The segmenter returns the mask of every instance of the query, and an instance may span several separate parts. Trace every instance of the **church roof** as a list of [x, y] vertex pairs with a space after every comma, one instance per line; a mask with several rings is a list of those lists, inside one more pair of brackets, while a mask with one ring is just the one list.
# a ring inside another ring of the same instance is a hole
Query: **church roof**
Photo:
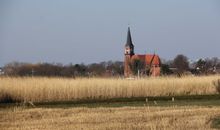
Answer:
[[139, 55], [135, 54], [137, 55], [133, 55], [132, 58], [132, 60], [136, 59], [140, 59], [140, 60], [145, 62], [146, 65], [151, 65], [149, 64], [154, 65], [160, 65], [161, 63], [159, 56], [154, 54]]

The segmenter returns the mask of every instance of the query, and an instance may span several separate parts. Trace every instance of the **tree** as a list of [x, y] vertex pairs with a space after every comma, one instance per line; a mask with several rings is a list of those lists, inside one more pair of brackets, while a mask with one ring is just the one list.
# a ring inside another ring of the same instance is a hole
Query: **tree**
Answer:
[[112, 76], [115, 75], [113, 76], [117, 75], [120, 76], [118, 75], [123, 75], [124, 71], [123, 72], [124, 68], [123, 64], [124, 66], [123, 62], [119, 61], [114, 61], [116, 62], [109, 61], [108, 63], [107, 61], [106, 71], [110, 72]]
[[164, 75], [169, 75], [173, 73], [170, 69], [168, 64], [161, 64], [161, 73]]
[[186, 71], [189, 69], [189, 65], [188, 58], [185, 56], [181, 54], [177, 55], [174, 59], [173, 64], [175, 68], [176, 66], [178, 74], [181, 75]]
[[88, 71], [94, 76], [102, 76], [105, 72], [105, 65], [102, 63], [103, 64], [99, 63], [101, 64], [95, 63], [91, 64], [90, 64], [88, 68]]
[[196, 64], [196, 70], [198, 74], [201, 74], [206, 73], [207, 70], [206, 65], [206, 61], [202, 59], [199, 59]]
[[134, 60], [129, 64], [133, 74], [135, 75], [139, 72], [138, 71], [142, 73], [143, 72], [145, 71], [145, 63], [139, 59], [136, 59]]
[[75, 71], [75, 76], [87, 76], [88, 68], [86, 65], [82, 64], [76, 64], [74, 65]]

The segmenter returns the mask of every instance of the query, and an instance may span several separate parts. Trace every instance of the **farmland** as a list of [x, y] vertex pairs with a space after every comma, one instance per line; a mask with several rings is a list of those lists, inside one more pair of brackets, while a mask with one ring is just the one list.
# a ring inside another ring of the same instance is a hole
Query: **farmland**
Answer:
[[211, 129], [220, 127], [218, 123], [220, 114], [220, 107], [207, 107], [187, 106], [178, 107], [180, 106], [164, 107], [150, 107], [147, 106], [143, 107], [124, 107], [110, 108], [112, 107], [105, 108], [101, 107], [97, 108], [87, 108], [83, 107], [63, 109], [61, 108], [39, 108], [25, 109], [20, 107], [16, 107], [11, 109], [5, 109], [0, 111], [0, 128], [3, 129], [24, 130], [37, 129], [52, 129], [56, 130], [61, 129], [65, 130], [66, 129], [123, 129], [129, 130], [138, 129], [147, 129], [151, 130], [160, 129]]

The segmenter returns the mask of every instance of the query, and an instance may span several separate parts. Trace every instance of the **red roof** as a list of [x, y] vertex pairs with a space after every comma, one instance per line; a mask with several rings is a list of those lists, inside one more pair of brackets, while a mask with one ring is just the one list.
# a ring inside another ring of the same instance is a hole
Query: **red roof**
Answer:
[[152, 65], [160, 65], [161, 61], [160, 63], [160, 59], [158, 55], [151, 54], [147, 54], [145, 55], [134, 55], [132, 56], [132, 60], [136, 59], [140, 59], [140, 60], [145, 62], [145, 64], [149, 65], [151, 62], [152, 60]]

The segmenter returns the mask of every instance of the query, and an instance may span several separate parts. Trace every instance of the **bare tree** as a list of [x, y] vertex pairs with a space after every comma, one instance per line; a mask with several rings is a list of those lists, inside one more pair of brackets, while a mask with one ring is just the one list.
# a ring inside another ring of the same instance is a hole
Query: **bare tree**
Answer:
[[174, 59], [173, 64], [175, 68], [176, 66], [178, 74], [181, 75], [186, 71], [189, 70], [189, 65], [188, 58], [182, 54], [177, 55]]

